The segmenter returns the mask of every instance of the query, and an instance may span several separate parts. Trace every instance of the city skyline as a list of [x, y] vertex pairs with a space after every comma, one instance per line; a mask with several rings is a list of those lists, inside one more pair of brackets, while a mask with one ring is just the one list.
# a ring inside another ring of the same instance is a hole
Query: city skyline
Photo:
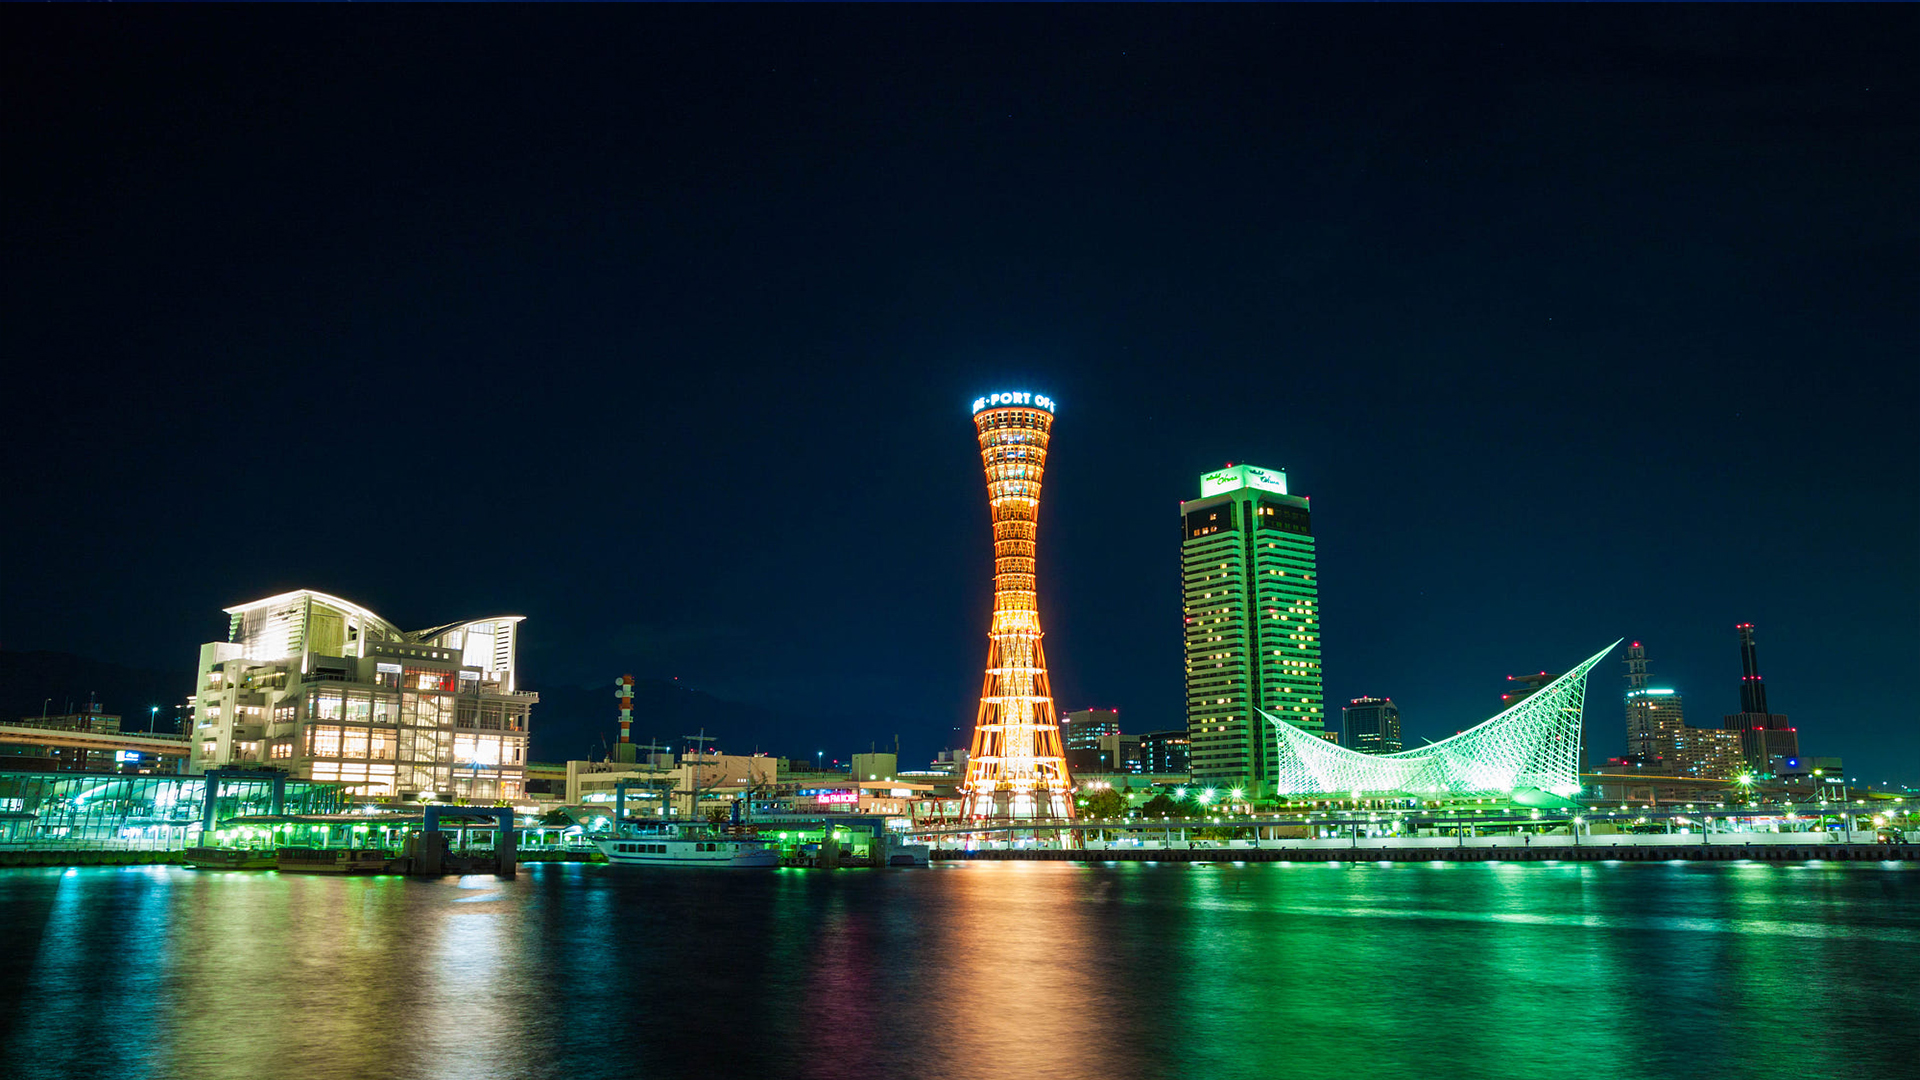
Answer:
[[[1920, 203], [1920, 5], [41, 5], [0, 7], [4, 404], [0, 548], [0, 900], [23, 944], [2, 954], [4, 1080], [735, 1077], [1174, 1080], [1353, 1073], [1388, 1080], [1587, 1071], [1692, 1080], [1707, 1067], [1747, 1080], [1901, 1071], [1920, 1020], [1920, 709], [1904, 683], [1920, 645]], [[1641, 1037], [1648, 1016], [1676, 1021], [1684, 1039]], [[1498, 1020], [1449, 1024], [1464, 1000]]]
[[[510, 609], [529, 618], [519, 661], [533, 690], [671, 677], [726, 699], [824, 714], [928, 750], [961, 742], [975, 709], [988, 581], [976, 456], [951, 436], [966, 401], [995, 387], [1031, 385], [1072, 404], [1073, 435], [1050, 461], [1042, 595], [1056, 698], [1116, 705], [1141, 732], [1176, 727], [1183, 711], [1178, 577], [1167, 522], [1195, 477], [1231, 461], [1282, 464], [1315, 499], [1326, 701], [1393, 697], [1412, 745], [1477, 723], [1505, 674], [1549, 668], [1619, 635], [1646, 642], [1697, 717], [1735, 712], [1740, 671], [1724, 642], [1732, 624], [1762, 628], [1771, 696], [1817, 752], [1877, 779], [1920, 780], [1920, 723], [1893, 679], [1920, 645], [1919, 467], [1911, 450], [1911, 163], [1899, 149], [1901, 60], [1880, 11], [1754, 11], [1706, 30], [1683, 11], [1350, 11], [1329, 40], [1315, 12], [1212, 11], [1170, 31], [1151, 11], [1010, 11], [1004, 40], [943, 11], [825, 34], [793, 12], [716, 12], [727, 45], [697, 53], [581, 31], [583, 12], [525, 28], [492, 11], [450, 28], [423, 11], [370, 12], [373, 38], [446, 43], [445, 54], [363, 56], [363, 37], [296, 10], [267, 45], [241, 21], [129, 11], [112, 33], [83, 11], [21, 11], [5, 77], [14, 100], [31, 101], [10, 172], [16, 274], [3, 302], [19, 380], [4, 542], [0, 645], [182, 672], [228, 606], [300, 587], [327, 590], [409, 625]], [[512, 86], [462, 65], [507, 40], [549, 78]], [[1593, 760], [1624, 752], [1611, 678], [1589, 695]], [[927, 58], [903, 100], [878, 55]], [[871, 639], [874, 662], [848, 670], [835, 649]]]

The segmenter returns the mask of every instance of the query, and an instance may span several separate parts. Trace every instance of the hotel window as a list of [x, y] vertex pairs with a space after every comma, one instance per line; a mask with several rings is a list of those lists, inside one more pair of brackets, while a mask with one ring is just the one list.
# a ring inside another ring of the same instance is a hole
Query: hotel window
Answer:
[[341, 755], [346, 758], [365, 759], [368, 755], [369, 732], [363, 728], [348, 728], [344, 730], [341, 746]]
[[343, 716], [343, 701], [339, 692], [321, 692], [312, 698], [313, 719], [339, 721]]
[[371, 703], [365, 693], [356, 693], [349, 696], [346, 701], [345, 719], [350, 723], [367, 723], [369, 719], [371, 710]]
[[410, 667], [406, 669], [403, 685], [409, 689], [428, 690], [446, 692], [454, 692], [456, 677], [452, 672], [434, 671]]
[[454, 740], [454, 761], [463, 764], [477, 763], [488, 766], [497, 766], [502, 760], [500, 740], [498, 737], [457, 734]]
[[308, 729], [308, 756], [316, 757], [337, 758], [341, 753], [342, 728], [334, 726], [315, 726]]

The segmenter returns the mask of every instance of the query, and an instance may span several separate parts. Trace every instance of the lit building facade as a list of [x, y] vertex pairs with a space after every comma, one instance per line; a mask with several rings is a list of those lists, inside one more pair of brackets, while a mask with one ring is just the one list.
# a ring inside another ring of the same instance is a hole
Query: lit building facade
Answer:
[[1047, 674], [1037, 602], [1037, 518], [1042, 479], [1054, 413], [1052, 399], [1028, 392], [1007, 392], [979, 398], [973, 403], [973, 416], [987, 481], [994, 547], [994, 601], [984, 685], [960, 800], [961, 814], [966, 818], [1065, 819], [1072, 816], [1071, 782]]
[[1732, 730], [1689, 727], [1677, 717], [1656, 720], [1656, 740], [1662, 772], [1683, 776], [1724, 780], [1735, 779], [1746, 771], [1740, 733]]
[[1625, 720], [1628, 760], [1641, 763], [1650, 763], [1658, 757], [1656, 731], [1648, 707], [1650, 703], [1646, 695], [1649, 685], [1648, 662], [1645, 649], [1641, 642], [1635, 641], [1629, 645], [1625, 661], [1628, 670], [1626, 675]]
[[1201, 480], [1201, 498], [1181, 503], [1184, 636], [1190, 765], [1193, 781], [1224, 789], [1244, 788], [1253, 799], [1273, 795], [1280, 747], [1261, 714], [1269, 714], [1319, 740], [1325, 730], [1316, 563], [1309, 500], [1288, 493], [1285, 473], [1243, 464], [1207, 474]]
[[1088, 708], [1069, 712], [1064, 716], [1063, 729], [1064, 746], [1068, 751], [1097, 749], [1105, 737], [1120, 732], [1117, 709]]
[[1123, 771], [1119, 741], [1121, 737], [1117, 709], [1087, 708], [1066, 713], [1062, 718], [1063, 745], [1070, 773]]
[[1629, 759], [1650, 767], [1665, 759], [1673, 744], [1673, 733], [1685, 725], [1683, 694], [1669, 688], [1646, 687], [1628, 691], [1629, 741], [1628, 745]]
[[1163, 731], [1144, 733], [1140, 736], [1140, 748], [1143, 770], [1147, 774], [1167, 774], [1190, 775], [1190, 742], [1188, 732], [1184, 730]]
[[1343, 710], [1343, 729], [1348, 747], [1360, 753], [1373, 754], [1397, 753], [1403, 749], [1400, 714], [1390, 698], [1361, 697], [1351, 700]]
[[229, 640], [202, 645], [189, 737], [191, 773], [224, 766], [273, 767], [299, 778], [340, 783], [354, 796], [436, 799], [516, 800], [524, 797], [528, 725], [538, 695], [517, 689], [515, 672], [518, 616], [495, 617], [416, 631], [401, 630], [364, 607], [328, 594], [303, 589], [229, 608]]
[[[122, 845], [173, 848], [201, 842], [208, 813], [206, 801], [207, 778], [197, 776], [123, 775], [78, 773], [0, 772], [0, 842], [79, 843], [118, 842]], [[274, 781], [255, 774], [247, 778], [224, 777], [217, 782], [212, 818], [216, 827], [239, 817], [275, 813], [321, 815], [342, 811], [342, 791], [335, 785], [285, 780], [276, 799]]]

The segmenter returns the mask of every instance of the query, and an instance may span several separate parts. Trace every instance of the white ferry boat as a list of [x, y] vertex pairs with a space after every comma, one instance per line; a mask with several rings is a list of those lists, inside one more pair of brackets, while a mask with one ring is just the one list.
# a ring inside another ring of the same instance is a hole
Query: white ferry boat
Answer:
[[687, 867], [751, 868], [776, 868], [779, 864], [779, 848], [750, 834], [730, 833], [707, 829], [681, 831], [674, 826], [657, 832], [624, 834], [595, 842], [611, 864]]

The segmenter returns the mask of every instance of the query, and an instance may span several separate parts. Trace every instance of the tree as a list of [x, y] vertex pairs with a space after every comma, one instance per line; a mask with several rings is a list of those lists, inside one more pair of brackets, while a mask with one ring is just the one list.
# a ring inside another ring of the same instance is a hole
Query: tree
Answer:
[[1186, 816], [1187, 809], [1164, 792], [1155, 795], [1141, 807], [1142, 815], [1150, 817], [1177, 817]]
[[1106, 819], [1123, 817], [1128, 809], [1128, 801], [1124, 793], [1110, 787], [1095, 790], [1084, 802], [1086, 817], [1093, 819]]

